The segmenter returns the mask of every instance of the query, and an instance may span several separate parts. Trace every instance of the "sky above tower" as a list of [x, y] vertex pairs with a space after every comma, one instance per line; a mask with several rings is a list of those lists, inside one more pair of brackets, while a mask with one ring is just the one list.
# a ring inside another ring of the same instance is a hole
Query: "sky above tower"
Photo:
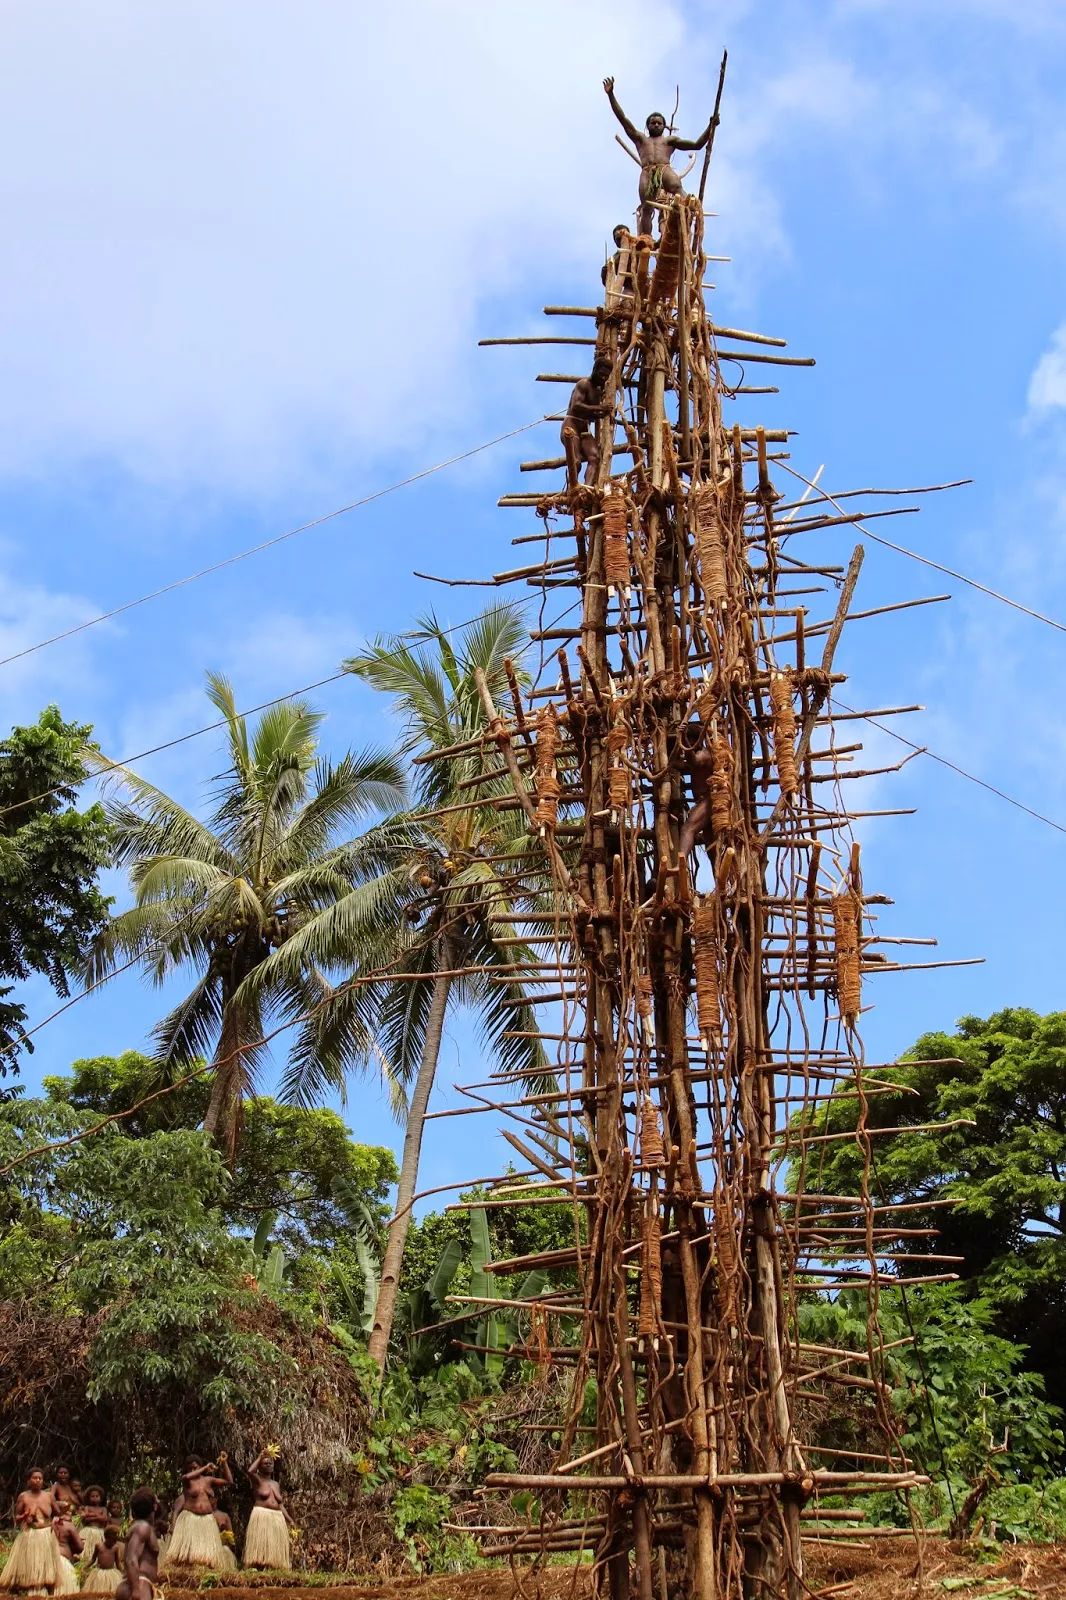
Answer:
[[[620, 150], [600, 80], [610, 73], [634, 122], [660, 108], [691, 136], [709, 116], [723, 47], [730, 67], [707, 195], [715, 320], [781, 335], [816, 368], [749, 373], [782, 393], [741, 403], [738, 420], [796, 429], [790, 465], [832, 489], [975, 481], [873, 531], [1066, 623], [1066, 9], [1055, 0], [780, 0], [774, 5], [542, 0], [506, 6], [402, 0], [383, 8], [283, 0], [85, 0], [77, 7], [7, 7], [0, 16], [6, 83], [0, 106], [5, 247], [0, 256], [0, 657], [539, 418], [566, 392], [532, 380], [568, 358], [477, 347], [478, 336], [546, 331], [545, 303], [593, 304], [612, 225], [633, 220], [636, 170]], [[870, 544], [857, 606], [949, 593], [952, 601], [849, 627], [837, 657], [851, 705], [923, 704], [899, 731], [1044, 814], [1040, 822], [924, 756], [863, 790], [869, 805], [918, 811], [863, 827], [867, 887], [894, 895], [891, 931], [940, 939], [922, 959], [986, 956], [985, 964], [870, 980], [864, 1024], [870, 1060], [888, 1060], [924, 1030], [1008, 1004], [1060, 1006], [1059, 902], [1066, 849], [1066, 735], [1059, 709], [1066, 634], [898, 553]], [[532, 515], [495, 509], [524, 457], [556, 454], [556, 429], [546, 424], [91, 630], [0, 667], [0, 712], [7, 726], [56, 701], [121, 759], [212, 721], [202, 690], [204, 668], [228, 672], [247, 706], [324, 677], [374, 633], [399, 631], [432, 606], [447, 623], [463, 622], [484, 596], [417, 581], [415, 569], [471, 578], [512, 565], [510, 539], [533, 528]], [[130, 974], [44, 1029], [24, 1075], [28, 1089], [76, 1057], [144, 1046], [162, 1000]], [[317, 691], [332, 751], [390, 737], [389, 717], [368, 689], [348, 680]], [[210, 735], [144, 761], [139, 770], [195, 804], [221, 763]], [[483, 1132], [460, 1118], [427, 1142], [425, 1183], [492, 1169]], [[371, 1082], [352, 1087], [347, 1118], [359, 1138], [394, 1142], [388, 1098]], [[440, 1105], [452, 1103], [450, 1080], [481, 1076], [470, 1030], [457, 1021], [442, 1057]], [[819, 534], [818, 552], [846, 562], [856, 532]], [[875, 732], [867, 765], [886, 765], [907, 752]], [[34, 1021], [52, 1008], [44, 986], [31, 985]]]

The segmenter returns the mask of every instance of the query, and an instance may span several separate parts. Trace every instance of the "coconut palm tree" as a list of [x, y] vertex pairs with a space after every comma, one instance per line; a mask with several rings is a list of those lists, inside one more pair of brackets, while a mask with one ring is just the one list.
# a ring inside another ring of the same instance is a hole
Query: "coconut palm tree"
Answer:
[[[233, 1159], [241, 1128], [242, 1108], [267, 1048], [262, 1038], [273, 1022], [293, 1022], [297, 1028], [282, 1093], [305, 1104], [327, 1083], [340, 1086], [352, 1063], [366, 1060], [371, 1041], [356, 1012], [349, 1013], [343, 1053], [319, 1018], [332, 993], [333, 947], [303, 937], [299, 959], [271, 969], [269, 981], [253, 986], [246, 981], [297, 934], [313, 930], [323, 913], [343, 899], [348, 907], [345, 972], [369, 954], [382, 925], [374, 920], [378, 883], [407, 863], [389, 819], [353, 837], [352, 826], [404, 801], [403, 770], [395, 756], [378, 750], [346, 754], [333, 764], [318, 755], [318, 731], [324, 716], [301, 699], [281, 701], [263, 712], [251, 733], [226, 678], [209, 673], [207, 693], [224, 720], [227, 766], [216, 782], [212, 815], [206, 823], [134, 772], [120, 766], [107, 776], [120, 793], [107, 803], [117, 862], [128, 866], [136, 904], [111, 920], [94, 949], [90, 976], [103, 977], [121, 959], [137, 959], [158, 984], [179, 969], [195, 973], [192, 990], [154, 1030], [161, 1080], [207, 1054], [213, 1058], [214, 1080], [204, 1126]], [[86, 759], [100, 771], [110, 764], [90, 751]]]
[[[418, 1175], [425, 1119], [435, 1079], [446, 1018], [458, 1004], [472, 1009], [491, 1055], [501, 1068], [543, 1088], [548, 1074], [539, 1040], [531, 1036], [536, 1023], [516, 967], [532, 958], [513, 930], [516, 911], [538, 901], [543, 889], [536, 864], [520, 857], [529, 844], [524, 815], [498, 804], [512, 792], [506, 778], [472, 784], [497, 765], [478, 748], [456, 760], [419, 762], [414, 768], [415, 809], [394, 823], [394, 841], [408, 855], [405, 874], [392, 869], [373, 886], [378, 900], [368, 916], [365, 885], [353, 890], [354, 911], [341, 901], [274, 954], [252, 982], [253, 986], [300, 959], [302, 939], [343, 956], [346, 920], [391, 930], [391, 955], [385, 955], [387, 938], [372, 948], [372, 964], [405, 976], [359, 974], [322, 1013], [323, 1052], [333, 1060], [353, 1051], [344, 1041], [372, 1032], [391, 1073], [410, 1090], [395, 1213], [388, 1231], [368, 1352], [384, 1370]], [[481, 669], [494, 696], [506, 691], [505, 660], [518, 655], [527, 636], [517, 607], [490, 607], [453, 636], [430, 615], [412, 633], [399, 638], [379, 638], [344, 667], [390, 697], [401, 721], [400, 754], [412, 760], [483, 734], [487, 724], [474, 677]]]
[[[507, 973], [532, 957], [515, 936], [513, 919], [520, 904], [539, 899], [544, 883], [521, 873], [528, 863], [514, 858], [528, 842], [524, 814], [497, 804], [511, 789], [505, 779], [475, 784], [491, 765], [480, 747], [464, 758], [419, 763], [415, 788], [424, 826], [413, 868], [417, 896], [409, 910], [419, 929], [406, 970], [420, 973], [420, 978], [383, 985], [377, 1032], [393, 1072], [411, 1088], [394, 1219], [389, 1228], [369, 1349], [380, 1370], [384, 1367], [393, 1319], [401, 1265], [415, 1197], [425, 1118], [435, 1078], [446, 1015], [453, 1002], [474, 1008], [482, 1034], [499, 1067], [542, 1086], [546, 1071], [542, 1045], [532, 1034], [536, 1023], [521, 982]], [[402, 721], [401, 755], [422, 757], [477, 737], [488, 726], [474, 676], [481, 669], [494, 696], [506, 691], [504, 662], [518, 656], [528, 637], [518, 607], [494, 605], [473, 620], [454, 637], [431, 615], [421, 622], [412, 638], [381, 640], [343, 665], [375, 688], [389, 695]]]

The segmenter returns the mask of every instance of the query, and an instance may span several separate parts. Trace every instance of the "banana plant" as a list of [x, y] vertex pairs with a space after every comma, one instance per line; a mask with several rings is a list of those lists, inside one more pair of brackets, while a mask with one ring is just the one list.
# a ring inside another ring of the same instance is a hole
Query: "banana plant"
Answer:
[[283, 1246], [276, 1242], [271, 1246], [270, 1238], [277, 1219], [277, 1212], [265, 1212], [261, 1218], [248, 1248], [249, 1270], [261, 1287], [272, 1293], [276, 1293], [287, 1287], [288, 1260]]

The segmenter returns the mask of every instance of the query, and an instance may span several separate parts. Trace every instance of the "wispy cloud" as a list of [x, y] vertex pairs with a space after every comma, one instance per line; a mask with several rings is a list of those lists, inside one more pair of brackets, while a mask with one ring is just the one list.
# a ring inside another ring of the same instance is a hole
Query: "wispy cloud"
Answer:
[[1057, 328], [1053, 335], [1049, 347], [1041, 356], [1030, 378], [1027, 394], [1027, 401], [1030, 415], [1066, 408], [1066, 321]]

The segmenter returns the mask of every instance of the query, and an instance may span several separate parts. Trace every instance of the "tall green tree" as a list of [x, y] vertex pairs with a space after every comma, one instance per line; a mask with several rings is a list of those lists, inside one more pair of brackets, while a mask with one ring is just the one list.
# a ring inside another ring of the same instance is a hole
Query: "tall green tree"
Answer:
[[[396, 1179], [396, 1165], [390, 1150], [354, 1141], [341, 1117], [331, 1109], [284, 1105], [265, 1095], [246, 1100], [241, 1142], [220, 1206], [228, 1227], [253, 1235], [266, 1214], [274, 1218], [271, 1236], [296, 1256], [312, 1250], [327, 1258], [349, 1240], [353, 1227], [352, 1210], [383, 1234], [390, 1186]], [[104, 1056], [76, 1060], [67, 1074], [45, 1077], [43, 1085], [48, 1104], [85, 1114], [87, 1121], [110, 1116], [121, 1117], [120, 1131], [129, 1138], [144, 1138], [156, 1132], [199, 1128], [211, 1099], [212, 1081], [209, 1069], [160, 1098], [145, 1100], [158, 1076], [158, 1063], [140, 1052], [128, 1050], [117, 1057]]]
[[9, 998], [14, 982], [42, 974], [64, 998], [87, 950], [107, 920], [110, 901], [98, 890], [98, 874], [109, 858], [108, 826], [103, 808], [98, 803], [80, 811], [74, 802], [87, 773], [83, 752], [92, 732], [90, 726], [65, 722], [56, 706], [49, 706], [34, 725], [13, 728], [10, 737], [0, 743], [0, 899], [4, 905], [0, 926], [0, 981], [0, 1013], [0, 1076], [16, 1069], [19, 1050], [33, 1048], [31, 1040], [24, 1038], [25, 1006]]
[[[893, 1137], [874, 1137], [871, 1183], [875, 1198], [905, 1202], [916, 1209], [898, 1214], [901, 1227], [938, 1229], [935, 1240], [904, 1234], [893, 1244], [897, 1250], [936, 1251], [963, 1259], [952, 1264], [972, 1297], [982, 1297], [994, 1310], [996, 1332], [1029, 1348], [1029, 1364], [1044, 1375], [1050, 1401], [1066, 1407], [1066, 1374], [1061, 1357], [1063, 1320], [1066, 1315], [1066, 1012], [1043, 1016], [1025, 1008], [1008, 1008], [985, 1018], [965, 1017], [954, 1032], [925, 1033], [895, 1067], [877, 1072], [878, 1081], [893, 1084], [893, 1091], [870, 1096], [866, 1119], [872, 1128], [903, 1130]], [[828, 1193], [856, 1193], [863, 1170], [862, 1147], [848, 1139], [829, 1142], [819, 1162], [817, 1187]], [[811, 1119], [816, 1131], [848, 1132], [856, 1128], [857, 1100], [845, 1088]], [[892, 1213], [886, 1213], [878, 1224], [890, 1228]], [[924, 1125], [920, 1132], [905, 1132], [910, 1125]]]
[[[528, 840], [524, 814], [498, 806], [511, 789], [503, 779], [478, 782], [497, 765], [479, 745], [469, 756], [446, 760], [423, 760], [414, 770], [422, 833], [411, 864], [418, 895], [408, 910], [420, 930], [407, 967], [420, 978], [382, 984], [379, 1032], [388, 1061], [404, 1083], [412, 1082], [394, 1218], [389, 1228], [368, 1354], [384, 1369], [418, 1177], [424, 1129], [448, 1008], [456, 1002], [473, 1006], [485, 1041], [500, 1067], [538, 1082], [546, 1072], [542, 1046], [534, 1034], [536, 1023], [521, 983], [504, 974], [531, 957], [515, 936], [514, 911], [532, 896], [513, 890], [514, 863], [505, 859]], [[453, 636], [432, 615], [421, 621], [413, 638], [377, 639], [368, 650], [344, 663], [347, 669], [390, 698], [402, 721], [401, 754], [422, 759], [484, 735], [488, 723], [475, 678], [482, 672], [494, 699], [506, 691], [505, 663], [519, 655], [528, 636], [518, 607], [493, 605]]]
[[[251, 731], [224, 676], [208, 674], [208, 697], [224, 719], [227, 766], [215, 784], [213, 809], [206, 822], [131, 770], [120, 767], [109, 779], [121, 792], [107, 804], [116, 858], [129, 868], [136, 904], [109, 922], [94, 950], [93, 975], [105, 975], [122, 959], [136, 958], [158, 984], [179, 970], [193, 973], [193, 988], [155, 1030], [160, 1073], [176, 1076], [209, 1053], [215, 1074], [203, 1124], [232, 1159], [240, 1136], [243, 1105], [265, 1052], [264, 1035], [274, 1021], [295, 1024], [285, 1096], [303, 1102], [328, 1083], [341, 1084], [353, 1057], [337, 1055], [319, 1017], [330, 997], [338, 960], [337, 942], [314, 938], [323, 912], [345, 900], [356, 885], [372, 883], [389, 864], [390, 840], [387, 825], [352, 836], [352, 826], [403, 801], [403, 771], [393, 755], [374, 749], [328, 761], [317, 752], [322, 715], [303, 700], [286, 700], [265, 710]], [[245, 981], [300, 932], [299, 958], [270, 968], [268, 980], [252, 986]], [[347, 967], [359, 960], [359, 929], [348, 926]]]
[[[446, 1018], [454, 1006], [470, 1007], [492, 1058], [504, 1069], [541, 1083], [546, 1067], [526, 992], [514, 968], [531, 957], [515, 933], [515, 910], [538, 900], [542, 887], [536, 854], [528, 855], [525, 816], [499, 804], [512, 793], [508, 780], [498, 777], [494, 751], [480, 742], [488, 726], [475, 679], [480, 670], [495, 697], [506, 692], [505, 660], [518, 657], [527, 636], [518, 608], [494, 605], [455, 633], [430, 616], [403, 638], [380, 638], [344, 666], [390, 699], [402, 723], [400, 753], [413, 761], [415, 806], [404, 820], [404, 867], [377, 881], [379, 942], [370, 966], [330, 1009], [331, 1047], [341, 1055], [345, 1031], [371, 1028], [391, 1072], [410, 1092], [394, 1217], [389, 1229], [369, 1350], [380, 1371], [384, 1369], [417, 1182], [426, 1114], [435, 1079]], [[300, 958], [300, 937], [273, 955], [262, 977]], [[308, 940], [327, 940], [326, 923], [345, 927], [340, 908], [305, 931]], [[469, 740], [474, 747], [454, 760], [420, 759]], [[364, 924], [366, 889], [355, 890], [355, 921]]]

